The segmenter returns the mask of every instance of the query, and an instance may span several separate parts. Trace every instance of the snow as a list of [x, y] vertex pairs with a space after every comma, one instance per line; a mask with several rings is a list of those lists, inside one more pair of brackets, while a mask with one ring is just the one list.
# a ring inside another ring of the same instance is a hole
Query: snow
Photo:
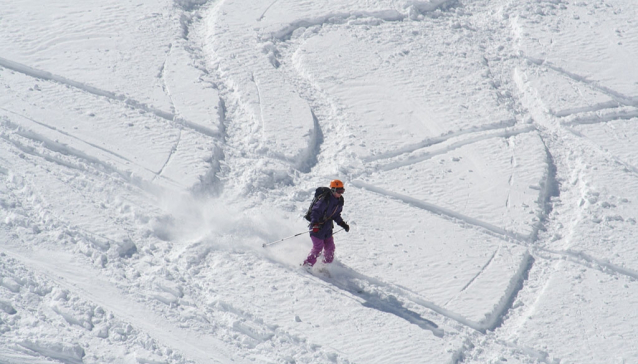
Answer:
[[[0, 1], [0, 335], [0, 363], [76, 363], [627, 363], [636, 362], [638, 279], [637, 219], [638, 165], [638, 75], [633, 64], [638, 55], [637, 11], [632, 1], [495, 0], [361, 1], [144, 0], [136, 2]], [[299, 266], [311, 247], [303, 217], [314, 190], [337, 177], [346, 183], [344, 216], [352, 230], [336, 232], [336, 262], [306, 270]]]

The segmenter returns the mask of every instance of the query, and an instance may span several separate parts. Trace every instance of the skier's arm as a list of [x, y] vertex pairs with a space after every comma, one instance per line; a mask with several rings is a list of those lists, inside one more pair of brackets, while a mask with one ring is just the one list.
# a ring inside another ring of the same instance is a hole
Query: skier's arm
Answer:
[[339, 209], [338, 213], [335, 214], [335, 216], [333, 216], [333, 220], [337, 223], [337, 225], [341, 227], [347, 232], [349, 232], [350, 227], [349, 226], [343, 219], [341, 216], [341, 209]]

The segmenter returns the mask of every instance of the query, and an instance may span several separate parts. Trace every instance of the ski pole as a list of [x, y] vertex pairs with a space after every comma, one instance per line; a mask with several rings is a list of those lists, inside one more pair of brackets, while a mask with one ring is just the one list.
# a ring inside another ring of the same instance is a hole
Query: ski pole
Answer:
[[[262, 247], [266, 248], [267, 247], [272, 246], [281, 242], [295, 237], [312, 231], [313, 230], [311, 230], [307, 231], [301, 232], [291, 236], [275, 241], [267, 243], [262, 244]], [[344, 229], [340, 229], [333, 233], [333, 235], [334, 235], [340, 232], [344, 231]]]
[[275, 241], [267, 243], [262, 244], [262, 247], [268, 247], [297, 236], [310, 232], [311, 231], [304, 231], [294, 235]]

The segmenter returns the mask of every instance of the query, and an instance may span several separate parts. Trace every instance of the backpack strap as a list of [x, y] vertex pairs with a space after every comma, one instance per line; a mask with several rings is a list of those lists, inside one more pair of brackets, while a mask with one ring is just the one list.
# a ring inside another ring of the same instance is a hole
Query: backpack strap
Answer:
[[336, 212], [336, 211], [340, 206], [341, 205], [337, 205], [333, 211], [331, 215], [324, 219], [324, 221], [327, 221], [331, 219], [332, 217]]

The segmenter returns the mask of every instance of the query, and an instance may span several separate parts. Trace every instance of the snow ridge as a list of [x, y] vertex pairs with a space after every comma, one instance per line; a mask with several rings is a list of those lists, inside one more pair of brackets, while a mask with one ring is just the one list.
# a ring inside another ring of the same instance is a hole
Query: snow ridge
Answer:
[[314, 128], [309, 131], [310, 135], [307, 148], [301, 151], [293, 160], [293, 166], [298, 170], [304, 173], [309, 173], [313, 167], [317, 164], [321, 146], [324, 140], [323, 133], [320, 126], [319, 121], [314, 112], [310, 110], [313, 120]]
[[[379, 10], [373, 11], [357, 11], [328, 13], [324, 15], [312, 18], [298, 20], [293, 22], [281, 29], [270, 34], [270, 38], [281, 41], [285, 41], [289, 39], [292, 33], [299, 28], [305, 28], [328, 23], [333, 23], [337, 24], [342, 23], [347, 19], [366, 18], [373, 18], [389, 22], [395, 22], [402, 21], [410, 17], [414, 17], [416, 12], [424, 13], [433, 11], [440, 8], [444, 8], [456, 2], [456, 0], [436, 0], [431, 2], [417, 1], [413, 1], [406, 5], [408, 12], [404, 13], [394, 9]], [[258, 19], [260, 22], [263, 16]]]
[[535, 261], [531, 254], [527, 251], [523, 259], [522, 259], [516, 272], [512, 277], [504, 295], [491, 313], [487, 317], [485, 321], [481, 322], [482, 331], [488, 330], [492, 331], [501, 326], [508, 312], [511, 308], [520, 290], [523, 289], [524, 284], [528, 279], [529, 273], [532, 268]]
[[541, 208], [538, 214], [538, 222], [533, 225], [532, 233], [531, 231], [529, 239], [532, 243], [538, 239], [538, 233], [547, 220], [547, 218], [551, 212], [553, 207], [552, 202], [552, 198], [558, 198], [560, 195], [560, 187], [556, 178], [557, 170], [553, 157], [550, 152], [549, 148], [545, 144], [546, 162], [547, 167], [544, 178], [540, 182], [540, 191], [538, 199], [538, 204]]
[[27, 340], [17, 343], [21, 346], [40, 354], [45, 357], [60, 361], [67, 364], [83, 364], [82, 358], [86, 355], [83, 348], [77, 344], [66, 344], [55, 342], [34, 341]]

